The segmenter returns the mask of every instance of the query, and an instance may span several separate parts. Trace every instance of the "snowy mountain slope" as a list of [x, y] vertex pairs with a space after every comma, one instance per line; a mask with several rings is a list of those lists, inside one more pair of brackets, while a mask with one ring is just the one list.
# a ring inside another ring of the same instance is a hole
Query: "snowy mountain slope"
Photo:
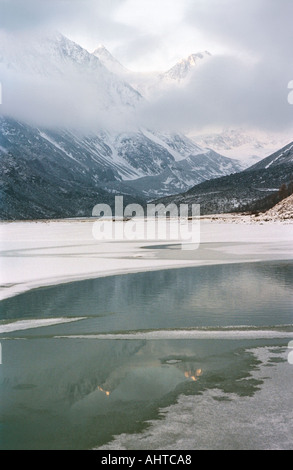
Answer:
[[[275, 133], [268, 134], [243, 129], [225, 129], [201, 134], [193, 130], [188, 137], [202, 148], [208, 148], [222, 155], [232, 158], [236, 158], [242, 162], [243, 167], [249, 167], [274, 152], [276, 148], [283, 146], [286, 141], [290, 141], [292, 136]], [[151, 74], [135, 73], [128, 70], [119, 63], [104, 46], [100, 46], [95, 53], [99, 58], [105, 67], [114, 72], [127, 81], [145, 97], [149, 100], [163, 95], [166, 91], [170, 91], [170, 87], [185, 87], [194, 73], [204, 64], [208, 61], [211, 55], [208, 51], [200, 52], [189, 56], [179, 61], [169, 70], [163, 73], [155, 73]]]
[[237, 157], [247, 167], [251, 166], [272, 153], [278, 148], [285, 144], [284, 139], [290, 142], [290, 137], [287, 138], [283, 135], [270, 135], [263, 133], [258, 133], [251, 131], [246, 131], [243, 129], [225, 129], [225, 130], [213, 133], [201, 134], [194, 134], [189, 137], [203, 147], [207, 147], [212, 149], [215, 151], [231, 158]]
[[199, 66], [207, 59], [212, 55], [207, 51], [203, 51], [205, 52], [200, 52], [195, 54], [191, 54], [191, 55], [177, 62], [173, 67], [163, 74], [160, 75], [161, 80], [168, 82], [177, 81], [175, 82], [179, 83], [187, 79], [191, 72], [192, 72]]
[[231, 212], [242, 210], [253, 202], [260, 201], [267, 196], [271, 195], [278, 191], [282, 184], [287, 184], [293, 181], [293, 163], [290, 152], [293, 148], [293, 142], [284, 149], [263, 160], [258, 164], [248, 169], [238, 173], [206, 181], [195, 186], [186, 192], [156, 200], [165, 204], [173, 203], [178, 204], [201, 204], [201, 214], [207, 214]]
[[[164, 140], [148, 131], [139, 131], [135, 133], [112, 133], [101, 131], [96, 134], [84, 134], [62, 129], [54, 129], [36, 128], [2, 116], [0, 122], [1, 193], [1, 218], [31, 218], [61, 216], [90, 215], [90, 211], [97, 202], [113, 202], [114, 196], [120, 194], [137, 202], [147, 199], [180, 192], [203, 180], [240, 170], [237, 162], [203, 150], [200, 154], [199, 147], [194, 145], [185, 137], [164, 134]], [[183, 149], [187, 154], [193, 147], [195, 154], [183, 158]], [[179, 142], [182, 142], [182, 154], [179, 153]]]
[[210, 153], [200, 148], [182, 135], [164, 134], [161, 139], [158, 133], [142, 130], [135, 132], [120, 133], [101, 131], [95, 134], [91, 133], [85, 135], [65, 129], [51, 129], [35, 128], [9, 118], [0, 117], [0, 126], [1, 146], [3, 155], [10, 153], [19, 154], [28, 159], [33, 155], [42, 159], [44, 154], [53, 161], [55, 157], [59, 159], [71, 160], [78, 169], [85, 168], [91, 171], [96, 167], [101, 171], [111, 171], [116, 180], [131, 180], [146, 176], [158, 175], [169, 166], [173, 168], [177, 160], [177, 166], [183, 167], [186, 161], [191, 166], [195, 156], [201, 156], [201, 169], [205, 178], [204, 171], [208, 172], [207, 176], [213, 171], [219, 174], [240, 170], [237, 161], [219, 156], [218, 166], [211, 168]]
[[280, 150], [274, 153], [268, 157], [264, 159], [247, 169], [247, 171], [249, 171], [261, 169], [267, 169], [271, 167], [275, 167], [281, 165], [293, 164], [293, 143], [290, 143], [284, 147]]
[[[0, 211], [2, 219], [28, 219], [85, 216], [90, 216], [95, 205], [100, 202], [113, 205], [116, 192], [125, 196], [125, 202], [143, 202], [139, 195], [122, 182], [120, 173], [128, 174], [127, 170], [116, 162], [109, 161], [106, 156], [111, 154], [110, 148], [97, 136], [93, 139], [71, 137], [69, 132], [39, 129], [2, 117], [0, 121], [1, 150]], [[118, 185], [117, 190], [114, 183]]]
[[187, 158], [175, 161], [172, 165], [167, 167], [163, 172], [156, 176], [150, 177], [148, 176], [128, 182], [130, 186], [136, 189], [145, 196], [147, 200], [152, 200], [164, 195], [173, 194], [177, 194], [181, 192], [186, 191], [193, 186], [193, 183], [198, 184], [204, 181], [219, 177], [219, 175], [228, 175], [242, 170], [241, 165], [236, 160], [232, 160], [222, 156], [212, 151], [206, 151], [206, 152], [188, 156]]
[[125, 67], [106, 49], [104, 45], [99, 45], [91, 54], [98, 58], [103, 65], [111, 72], [119, 76], [125, 76], [130, 74], [131, 72]]
[[94, 85], [99, 101], [97, 105], [106, 109], [116, 106], [135, 106], [141, 100], [142, 96], [126, 82], [119, 77], [108, 70], [95, 55], [91, 54], [80, 46], [59, 33], [35, 37], [27, 36], [22, 42], [20, 39], [16, 40], [8, 34], [0, 33], [0, 64], [12, 73], [20, 74], [48, 79], [65, 80], [69, 85], [76, 82], [78, 85], [84, 83], [84, 86]]
[[205, 153], [207, 151], [188, 138], [182, 134], [176, 133], [170, 133], [159, 131], [161, 132], [150, 130], [142, 129], [143, 134], [151, 140], [157, 143], [167, 149], [169, 153], [171, 153], [176, 161], [179, 161], [192, 155], [196, 155]]
[[93, 53], [108, 70], [116, 74], [126, 80], [146, 98], [151, 99], [155, 95], [162, 93], [171, 86], [184, 86], [194, 71], [212, 55], [207, 51], [196, 53], [180, 60], [170, 69], [163, 73], [156, 72], [150, 73], [140, 73], [133, 72], [124, 67], [104, 46], [100, 45]]

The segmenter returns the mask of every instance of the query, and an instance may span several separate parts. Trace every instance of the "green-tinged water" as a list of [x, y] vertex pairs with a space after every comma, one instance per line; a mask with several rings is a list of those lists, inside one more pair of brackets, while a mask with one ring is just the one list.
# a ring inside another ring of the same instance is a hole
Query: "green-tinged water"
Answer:
[[[199, 397], [192, 407], [198, 407], [197, 414], [203, 416], [206, 394], [213, 393], [212, 400], [219, 416], [219, 410], [228, 410], [227, 420], [238, 433], [229, 410], [242, 400], [254, 400], [279, 365], [293, 375], [293, 367], [288, 364], [284, 356], [289, 340], [293, 338], [293, 262], [268, 262], [204, 267], [117, 276], [73, 283], [33, 291], [1, 302], [2, 333], [0, 337], [2, 348], [2, 365], [0, 365], [1, 421], [0, 425], [1, 449], [88, 449], [106, 445], [116, 436], [126, 436], [127, 447], [139, 447], [140, 437], [150, 420], [157, 422], [161, 410], [167, 410], [181, 400], [184, 409], [191, 397]], [[197, 422], [195, 417], [192, 426], [205, 438], [200, 447], [216, 448], [215, 437], [210, 428], [211, 423]], [[171, 443], [175, 432], [166, 414], [164, 431], [154, 433], [157, 449], [165, 448], [169, 428]], [[248, 411], [247, 425], [239, 423], [239, 434], [231, 448], [244, 448], [243, 434], [252, 418]], [[278, 409], [275, 414], [277, 429], [281, 429], [275, 440], [280, 447], [291, 447], [281, 432], [286, 423], [277, 421]], [[70, 318], [72, 322], [39, 328], [36, 322], [41, 319], [64, 320]], [[267, 350], [270, 358], [264, 367], [255, 351]], [[281, 389], [288, 398], [290, 385], [284, 379]], [[18, 329], [19, 321], [25, 321], [25, 329]], [[271, 446], [268, 435], [263, 447]], [[285, 411], [280, 398], [280, 416]], [[266, 366], [266, 373], [256, 374]]]

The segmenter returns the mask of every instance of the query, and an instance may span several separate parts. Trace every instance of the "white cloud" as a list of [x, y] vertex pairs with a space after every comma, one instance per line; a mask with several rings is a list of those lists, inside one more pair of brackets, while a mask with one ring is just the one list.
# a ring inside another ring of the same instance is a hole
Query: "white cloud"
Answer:
[[[142, 109], [139, 122], [185, 130], [209, 126], [254, 126], [268, 130], [289, 127], [293, 119], [293, 108], [288, 103], [288, 84], [293, 78], [293, 30], [292, 26], [293, 0], [163, 0], [0, 0], [0, 28], [12, 32], [51, 28], [58, 29], [90, 50], [103, 43], [112, 50], [120, 62], [131, 69], [149, 70], [153, 69], [166, 70], [182, 57], [202, 49], [210, 50], [215, 57], [197, 72], [186, 88], [168, 92]], [[89, 121], [92, 115], [92, 106], [86, 104], [86, 100], [92, 101], [90, 94], [83, 94], [84, 104], [83, 109]], [[48, 106], [58, 109], [58, 104], [48, 102]], [[22, 111], [25, 115], [26, 105], [24, 101]], [[52, 108], [47, 116], [55, 115]]]
[[121, 23], [138, 28], [142, 31], [152, 34], [162, 33], [171, 27], [177, 27], [184, 18], [187, 6], [190, 1], [182, 0], [178, 1], [178, 0], [127, 0], [122, 5], [118, 7], [114, 14], [114, 20]]

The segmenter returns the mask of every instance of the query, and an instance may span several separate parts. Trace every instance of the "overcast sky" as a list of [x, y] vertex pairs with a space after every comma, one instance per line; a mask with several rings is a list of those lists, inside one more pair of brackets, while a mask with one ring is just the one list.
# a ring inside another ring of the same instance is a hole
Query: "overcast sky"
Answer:
[[125, 65], [134, 69], [154, 70], [158, 69], [165, 70], [177, 60], [199, 50], [209, 50], [213, 53], [229, 53], [257, 58], [269, 57], [273, 65], [275, 60], [285, 59], [292, 64], [293, 54], [293, 30], [292, 26], [293, 0], [0, 0], [0, 27], [9, 30], [27, 29], [51, 27], [59, 30], [91, 51], [99, 44], [105, 44]]
[[91, 51], [99, 44], [104, 44], [125, 66], [134, 71], [167, 70], [179, 59], [201, 50], [209, 50], [213, 55], [213, 60], [203, 67], [197, 77], [186, 89], [161, 97], [155, 104], [151, 104], [145, 112], [151, 116], [155, 114], [157, 122], [166, 119], [172, 127], [202, 127], [210, 125], [239, 126], [253, 126], [267, 130], [281, 130], [291, 126], [293, 118], [293, 107], [288, 104], [288, 84], [293, 78], [293, 0], [0, 0], [0, 28], [12, 32], [51, 28], [58, 30]]

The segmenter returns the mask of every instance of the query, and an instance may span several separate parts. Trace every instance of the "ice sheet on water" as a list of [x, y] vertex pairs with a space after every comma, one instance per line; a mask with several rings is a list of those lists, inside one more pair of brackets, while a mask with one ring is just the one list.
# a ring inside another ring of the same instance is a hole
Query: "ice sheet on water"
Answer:
[[[153, 420], [149, 422], [149, 428], [142, 433], [132, 434], [123, 434], [115, 437], [113, 441], [100, 448], [104, 450], [117, 449], [144, 449], [153, 450], [157, 449], [188, 450], [192, 449], [233, 450], [241, 449], [248, 450], [253, 449], [266, 450], [288, 450], [293, 449], [293, 416], [292, 405], [293, 375], [286, 359], [286, 352], [281, 348], [262, 347], [252, 350], [258, 360], [262, 361], [260, 368], [251, 375], [256, 379], [269, 378], [264, 382], [260, 391], [249, 397], [242, 397], [234, 393], [226, 393], [217, 388], [211, 388], [200, 395], [190, 396], [181, 395], [175, 404], [160, 410], [161, 420]], [[272, 355], [282, 361], [269, 368], [267, 367]]]
[[8, 333], [16, 331], [25, 330], [35, 328], [51, 326], [59, 324], [73, 322], [78, 321], [84, 319], [82, 316], [78, 318], [58, 318], [42, 319], [38, 319], [22, 320], [4, 324], [0, 325], [0, 333]]

